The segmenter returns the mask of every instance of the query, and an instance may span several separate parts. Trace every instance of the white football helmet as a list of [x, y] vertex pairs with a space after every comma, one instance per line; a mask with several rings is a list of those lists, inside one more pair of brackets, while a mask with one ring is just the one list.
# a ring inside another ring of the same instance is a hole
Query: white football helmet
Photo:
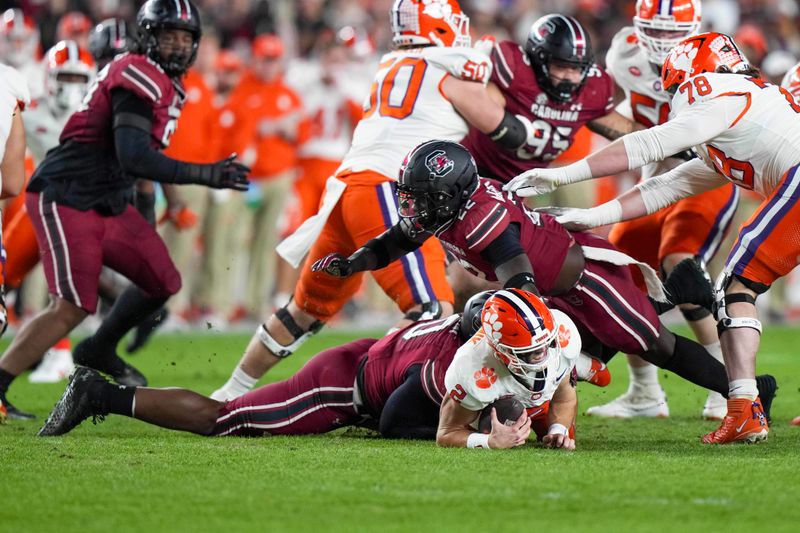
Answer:
[[91, 55], [87, 50], [79, 48], [75, 41], [65, 40], [58, 43], [49, 50], [45, 59], [46, 75], [45, 79], [46, 101], [49, 109], [55, 116], [60, 117], [73, 112], [79, 107], [96, 75], [96, 69], [94, 61]]
[[670, 50], [683, 39], [699, 32], [701, 24], [701, 7], [700, 0], [637, 0], [633, 22], [639, 45], [645, 52], [649, 61], [659, 66], [663, 64]]

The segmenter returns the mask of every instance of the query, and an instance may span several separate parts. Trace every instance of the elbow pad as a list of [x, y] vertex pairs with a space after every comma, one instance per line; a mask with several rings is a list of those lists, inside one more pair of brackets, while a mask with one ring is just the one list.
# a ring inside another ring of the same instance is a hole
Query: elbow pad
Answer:
[[508, 111], [505, 111], [504, 117], [496, 129], [488, 134], [491, 140], [500, 146], [507, 149], [514, 150], [525, 144], [528, 135], [527, 129], [522, 121]]

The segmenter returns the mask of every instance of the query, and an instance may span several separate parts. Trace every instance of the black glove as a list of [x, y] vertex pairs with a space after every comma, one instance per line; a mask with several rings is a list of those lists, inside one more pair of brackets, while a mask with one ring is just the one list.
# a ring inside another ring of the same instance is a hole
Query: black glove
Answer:
[[353, 269], [352, 262], [347, 258], [337, 253], [332, 253], [316, 261], [311, 268], [312, 272], [322, 271], [333, 277], [338, 277], [342, 278], [347, 277], [353, 274]]
[[217, 189], [232, 189], [240, 191], [247, 191], [249, 187], [249, 182], [247, 178], [250, 168], [236, 161], [237, 154], [233, 154], [226, 159], [209, 164], [188, 164], [187, 175], [184, 180], [176, 181], [176, 183], [192, 183], [206, 186]]

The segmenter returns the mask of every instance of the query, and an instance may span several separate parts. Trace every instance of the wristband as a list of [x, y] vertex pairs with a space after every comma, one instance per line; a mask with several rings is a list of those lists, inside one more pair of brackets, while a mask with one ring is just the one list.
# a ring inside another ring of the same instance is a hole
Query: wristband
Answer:
[[568, 428], [563, 425], [558, 423], [554, 423], [549, 427], [548, 432], [549, 435], [568, 435]]
[[571, 164], [553, 169], [559, 177], [556, 185], [561, 186], [592, 179], [593, 175], [590, 167], [588, 163], [585, 159], [581, 160]]
[[594, 227], [612, 224], [620, 221], [622, 217], [622, 204], [616, 199], [615, 199], [587, 210], [587, 219], [590, 219]]
[[471, 433], [467, 440], [467, 448], [484, 448], [489, 449], [489, 435], [480, 433]]

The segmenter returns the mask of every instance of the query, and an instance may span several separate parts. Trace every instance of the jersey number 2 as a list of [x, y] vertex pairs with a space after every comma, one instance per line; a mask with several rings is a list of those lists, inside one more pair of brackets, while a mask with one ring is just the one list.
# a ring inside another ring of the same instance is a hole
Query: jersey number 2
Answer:
[[412, 114], [421, 87], [427, 64], [424, 60], [406, 57], [395, 62], [390, 68], [382, 80], [373, 83], [367, 106], [364, 113], [365, 118], [370, 117], [377, 109], [380, 115], [397, 119], [403, 119]]

